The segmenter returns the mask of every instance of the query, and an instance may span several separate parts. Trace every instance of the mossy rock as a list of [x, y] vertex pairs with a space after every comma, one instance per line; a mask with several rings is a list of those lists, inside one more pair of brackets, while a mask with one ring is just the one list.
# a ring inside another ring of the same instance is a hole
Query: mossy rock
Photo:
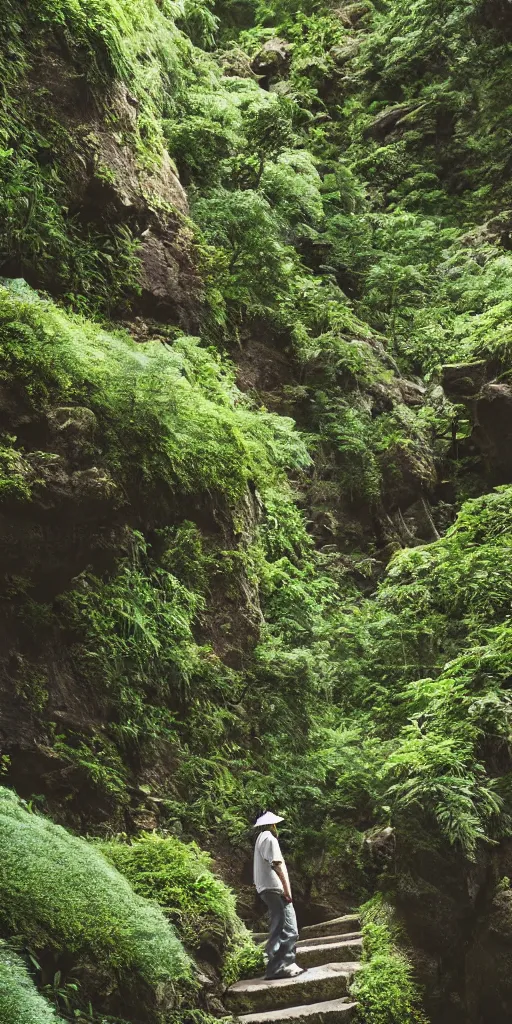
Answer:
[[80, 998], [105, 1012], [121, 1014], [128, 1009], [132, 1022], [159, 1021], [161, 1013], [175, 1007], [184, 991], [190, 995], [193, 989], [191, 963], [174, 931], [158, 908], [135, 894], [131, 886], [94, 847], [37, 814], [30, 813], [11, 791], [0, 787], [0, 843], [2, 866], [0, 881], [0, 927], [4, 934], [17, 935], [38, 956], [43, 966], [70, 972], [78, 979]]

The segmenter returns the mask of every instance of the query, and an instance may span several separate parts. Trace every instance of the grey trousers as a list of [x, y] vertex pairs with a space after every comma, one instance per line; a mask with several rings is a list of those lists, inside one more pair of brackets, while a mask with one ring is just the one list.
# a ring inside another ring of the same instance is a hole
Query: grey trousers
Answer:
[[271, 979], [283, 969], [296, 961], [296, 944], [298, 937], [297, 923], [295, 911], [292, 903], [286, 903], [280, 892], [273, 890], [265, 890], [259, 894], [267, 906], [269, 913], [269, 935], [266, 946], [268, 961], [265, 977]]

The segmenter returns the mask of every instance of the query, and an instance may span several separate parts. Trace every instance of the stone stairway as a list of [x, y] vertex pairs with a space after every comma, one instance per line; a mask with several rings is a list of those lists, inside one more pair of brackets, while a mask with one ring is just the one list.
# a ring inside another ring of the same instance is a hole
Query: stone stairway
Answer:
[[[297, 963], [308, 970], [296, 978], [267, 981], [264, 977], [239, 981], [228, 989], [225, 998], [226, 1009], [246, 1024], [294, 1024], [298, 1021], [305, 1021], [309, 1024], [348, 1024], [357, 1005], [349, 997], [349, 986], [360, 965], [358, 960], [362, 947], [358, 918], [353, 915], [345, 915], [317, 925], [307, 926], [302, 929], [297, 947]], [[255, 942], [266, 940], [266, 933], [255, 933]]]

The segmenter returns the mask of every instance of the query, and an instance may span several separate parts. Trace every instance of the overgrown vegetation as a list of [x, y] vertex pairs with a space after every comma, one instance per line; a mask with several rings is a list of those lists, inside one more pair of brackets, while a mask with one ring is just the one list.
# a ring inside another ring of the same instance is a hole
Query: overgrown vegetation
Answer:
[[[191, 54], [191, 44], [175, 26], [173, 4], [158, 5], [154, 0], [137, 0], [136, 4], [117, 0], [79, 4], [72, 1], [21, 4], [14, 0], [3, 0], [1, 7], [2, 35], [1, 67], [4, 96], [0, 126], [1, 233], [0, 238], [0, 263], [11, 277], [13, 272], [52, 290], [76, 307], [109, 314], [124, 308], [139, 287], [138, 236], [141, 232], [134, 212], [127, 220], [117, 213], [103, 218], [90, 203], [81, 211], [79, 198], [87, 183], [86, 174], [92, 166], [97, 189], [104, 182], [125, 189], [121, 168], [101, 167], [101, 133], [108, 123], [118, 142], [132, 148], [144, 192], [144, 171], [150, 172], [162, 164], [163, 140], [162, 118], [176, 106], [172, 98], [186, 89], [186, 66]], [[139, 110], [136, 120], [124, 124], [112, 90], [116, 82], [126, 83]], [[48, 100], [57, 82], [62, 92], [51, 117], [47, 117]], [[66, 92], [77, 91], [69, 107], [60, 102]], [[154, 201], [147, 186], [149, 205]], [[89, 130], [83, 131], [89, 117]]]
[[392, 909], [379, 894], [361, 908], [363, 927], [364, 947], [363, 966], [353, 986], [353, 994], [358, 1002], [357, 1019], [363, 1024], [394, 1024], [398, 1021], [408, 1024], [428, 1024], [421, 1008], [421, 996], [413, 977], [413, 968], [404, 950], [400, 948], [400, 929], [394, 920]]
[[230, 984], [242, 977], [255, 973], [263, 968], [263, 952], [254, 945], [248, 931], [237, 916], [235, 896], [223, 882], [212, 874], [210, 857], [195, 844], [185, 844], [176, 838], [145, 834], [130, 845], [112, 841], [101, 845], [102, 852], [131, 883], [138, 894], [149, 899], [156, 899], [174, 925], [180, 937], [188, 949], [215, 956], [222, 965], [222, 973], [225, 984]]
[[[192, 952], [211, 946], [226, 984], [261, 962], [236, 916], [232, 894], [212, 875], [206, 856], [184, 839], [247, 853], [248, 822], [262, 805], [288, 811], [284, 837], [303, 897], [320, 901], [336, 879], [337, 895], [353, 902], [370, 896], [378, 873], [361, 852], [365, 830], [390, 823], [412, 862], [418, 851], [449, 851], [464, 871], [510, 834], [510, 580], [512, 486], [508, 458], [511, 346], [510, 16], [501, 0], [333, 5], [191, 0], [49, 0], [35, 4], [3, 0], [0, 66], [5, 103], [0, 120], [0, 354], [0, 509], [7, 563], [3, 584], [9, 645], [2, 671], [34, 733], [34, 748], [59, 770], [36, 798], [81, 827], [117, 832], [156, 825], [166, 833], [102, 847], [129, 884], [92, 849], [2, 794], [7, 867], [2, 929], [38, 956], [91, 956], [156, 986], [168, 974], [187, 987], [190, 962], [160, 911], [138, 898], [157, 900]], [[189, 235], [207, 298], [194, 315], [200, 337], [185, 337], [175, 324], [135, 323], [137, 342], [111, 320], [129, 312], [140, 285], [139, 249], [150, 230], [167, 247], [166, 275], [179, 273], [166, 224], [184, 224], [158, 179], [168, 155], [176, 165], [190, 201]], [[357, 985], [367, 1024], [410, 1024], [423, 1020], [408, 964], [382, 900], [367, 904], [365, 934], [370, 962]], [[477, 361], [483, 369], [472, 394], [448, 400], [440, 385], [442, 364]], [[22, 967], [2, 946], [12, 999], [35, 1000], [33, 1014], [49, 1014], [25, 982]], [[47, 844], [69, 872], [69, 906], [44, 858]], [[156, 947], [125, 924], [136, 906], [155, 930]], [[4, 755], [6, 781], [27, 780], [17, 766], [26, 737]], [[11, 280], [22, 276], [52, 298]], [[30, 884], [20, 892], [20, 864]]]

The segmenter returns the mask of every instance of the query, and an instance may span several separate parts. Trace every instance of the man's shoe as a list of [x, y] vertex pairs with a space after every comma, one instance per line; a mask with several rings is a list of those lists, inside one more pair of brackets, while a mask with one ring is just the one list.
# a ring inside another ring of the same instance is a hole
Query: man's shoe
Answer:
[[288, 979], [296, 977], [300, 975], [305, 972], [305, 968], [300, 968], [297, 964], [293, 964], [288, 967], [283, 968], [282, 970], [273, 975], [266, 980], [273, 980]]

